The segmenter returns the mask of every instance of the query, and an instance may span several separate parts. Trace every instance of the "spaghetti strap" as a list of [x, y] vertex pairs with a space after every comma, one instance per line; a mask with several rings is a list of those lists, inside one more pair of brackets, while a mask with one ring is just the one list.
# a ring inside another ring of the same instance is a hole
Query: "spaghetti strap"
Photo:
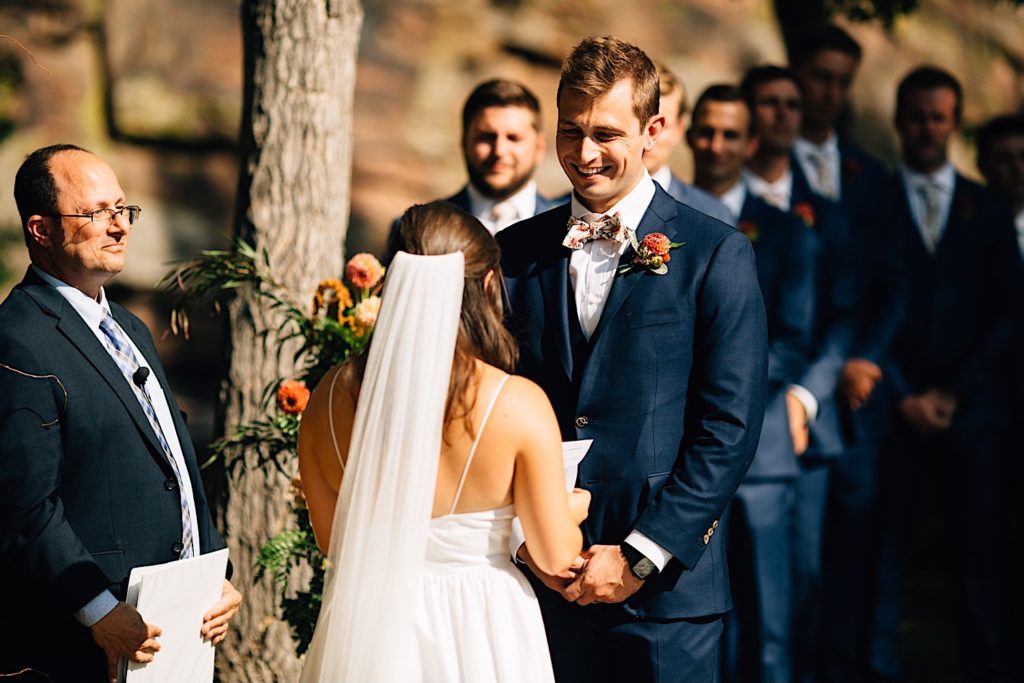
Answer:
[[341, 369], [337, 368], [330, 382], [328, 397], [328, 417], [331, 437], [336, 456], [341, 467], [342, 473], [345, 471], [345, 463], [342, 458], [337, 440], [334, 422], [333, 402], [333, 398], [336, 380], [341, 373]]
[[483, 416], [465, 463], [457, 489], [455, 494], [448, 515], [454, 514], [457, 506], [474, 456], [478, 445], [491, 413], [496, 403], [497, 399], [510, 375], [505, 374], [500, 381]]

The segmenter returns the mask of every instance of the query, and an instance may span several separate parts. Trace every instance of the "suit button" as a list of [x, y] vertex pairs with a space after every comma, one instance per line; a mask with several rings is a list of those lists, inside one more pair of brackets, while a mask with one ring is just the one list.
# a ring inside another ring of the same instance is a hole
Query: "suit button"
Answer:
[[582, 416], [578, 416], [575, 420], [575, 426], [578, 428], [583, 428], [589, 425], [589, 418], [584, 415]]
[[170, 478], [165, 481], [163, 485], [166, 491], [174, 491], [178, 489], [178, 484], [175, 478]]
[[717, 520], [715, 520], [712, 525], [712, 529], [717, 529], [719, 525], [719, 521]]
[[708, 544], [710, 540], [710, 536], [707, 534], [706, 533], [703, 537], [703, 541], [706, 546]]
[[707, 532], [708, 537], [713, 536], [715, 529], [713, 528], [709, 528], [708, 533]]
[[171, 549], [175, 557], [179, 556], [184, 548], [184, 544], [180, 541], [176, 541], [176, 542], [172, 544]]

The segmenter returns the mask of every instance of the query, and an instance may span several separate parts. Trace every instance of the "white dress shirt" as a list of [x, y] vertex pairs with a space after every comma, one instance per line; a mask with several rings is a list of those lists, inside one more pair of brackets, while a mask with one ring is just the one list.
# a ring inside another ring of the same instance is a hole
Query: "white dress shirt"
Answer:
[[717, 198], [727, 207], [733, 217], [734, 224], [738, 224], [740, 215], [747, 196], [747, 187], [741, 177], [733, 186]]
[[840, 185], [840, 158], [837, 135], [832, 131], [824, 143], [819, 144], [809, 141], [802, 137], [798, 137], [794, 146], [794, 154], [812, 189], [817, 193], [836, 201], [840, 199], [841, 192]]
[[[181, 479], [179, 485], [186, 498], [192, 523], [192, 537], [195, 557], [200, 554], [198, 520], [192, 486], [184, 457], [164, 390], [155, 373], [149, 374], [145, 387], [150, 396], [159, 424], [176, 463]], [[104, 290], [100, 289], [99, 301], [92, 299], [80, 290], [61, 281], [33, 265], [33, 269], [46, 283], [55, 288], [81, 317], [106, 351], [105, 335], [100, 328], [100, 323], [110, 310]], [[74, 615], [85, 626], [90, 626], [107, 614], [117, 605], [117, 599], [106, 589]], [[125, 337], [137, 359], [142, 363], [146, 363], [145, 357], [126, 332]], [[122, 376], [125, 382], [130, 384], [128, 378]]]
[[[900, 170], [912, 216], [919, 230], [926, 248], [933, 253], [941, 239], [949, 216], [955, 187], [956, 173], [951, 163], [947, 162], [932, 174], [924, 174], [913, 171], [902, 164]], [[935, 192], [938, 204], [936, 208], [934, 235], [930, 234], [928, 226], [928, 209], [924, 195], [929, 192]]]
[[652, 179], [660, 185], [663, 189], [668, 190], [670, 186], [672, 178], [672, 172], [671, 168], [667, 163], [651, 175]]
[[499, 201], [486, 197], [470, 183], [466, 185], [469, 198], [470, 213], [480, 220], [483, 225], [490, 231], [492, 235], [515, 223], [534, 216], [536, 212], [537, 186], [535, 181], [531, 180], [513, 195], [503, 200]]
[[783, 211], [790, 211], [791, 205], [793, 178], [792, 170], [787, 168], [786, 172], [774, 182], [769, 182], [748, 169], [743, 168], [743, 179], [751, 193]]

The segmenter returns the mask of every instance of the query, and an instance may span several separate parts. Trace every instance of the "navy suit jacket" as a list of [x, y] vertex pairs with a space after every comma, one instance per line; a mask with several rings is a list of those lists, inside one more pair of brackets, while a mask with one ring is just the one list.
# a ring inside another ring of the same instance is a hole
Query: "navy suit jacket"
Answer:
[[765, 304], [768, 330], [769, 352], [767, 408], [756, 454], [746, 479], [792, 477], [799, 473], [791, 437], [785, 399], [785, 389], [802, 376], [807, 366], [815, 308], [815, 281], [818, 241], [800, 218], [780, 210], [748, 192], [738, 222], [739, 229], [751, 239], [755, 250], [758, 279]]
[[846, 432], [836, 393], [839, 378], [851, 348], [855, 334], [858, 292], [849, 216], [842, 206], [813, 192], [795, 157], [791, 164], [793, 179], [790, 209], [804, 220], [819, 242], [817, 267], [815, 316], [809, 365], [796, 383], [806, 388], [815, 396], [819, 405], [817, 417], [810, 427], [810, 443], [805, 455], [813, 457], [837, 457], [843, 452], [846, 441]]
[[[579, 468], [578, 485], [593, 493], [589, 516], [582, 526], [586, 544], [618, 544], [635, 528], [671, 553], [675, 558], [623, 606], [629, 614], [657, 618], [675, 618], [719, 614], [731, 608], [725, 549], [715, 529], [753, 457], [763, 417], [767, 366], [767, 339], [764, 307], [757, 283], [754, 256], [749, 240], [728, 226], [679, 203], [659, 188], [637, 229], [638, 239], [654, 231], [686, 244], [672, 251], [667, 275], [638, 272], [616, 276], [600, 320], [587, 347], [573, 354], [569, 316], [576, 316], [568, 276], [569, 250], [561, 245], [570, 211], [567, 204], [498, 233], [511, 308], [510, 325], [520, 344], [519, 372], [539, 384], [551, 399], [564, 439], [594, 439], [593, 446]], [[628, 248], [623, 263], [633, 255]]]
[[668, 188], [664, 188], [675, 200], [730, 225], [734, 224], [734, 218], [725, 205], [717, 198], [701, 189], [680, 180], [673, 174]]
[[1000, 359], [1005, 359], [1013, 337], [1013, 308], [1021, 291], [1021, 264], [1011, 215], [985, 188], [957, 174], [948, 220], [934, 255], [927, 251], [912, 216], [901, 177], [895, 173], [889, 185], [892, 236], [905, 257], [902, 266], [909, 292], [905, 319], [895, 335], [892, 352], [894, 366], [891, 373], [897, 398], [935, 388], [949, 390], [960, 399], [954, 428], [975, 429], [1003, 423], [1009, 416], [1010, 376]]
[[[6, 616], [0, 622], [0, 672], [13, 665], [32, 666], [48, 672], [56, 680], [90, 681], [103, 676], [104, 657], [87, 630], [72, 615], [106, 588], [123, 601], [130, 569], [177, 559], [172, 547], [182, 536], [177, 483], [138, 400], [104, 347], [69, 302], [31, 270], [0, 307], [0, 361], [26, 373], [56, 375], [67, 392], [67, 403], [57, 381], [27, 378], [0, 367], [0, 552], [0, 584]], [[225, 547], [212, 525], [200, 473], [186, 425], [172, 395], [166, 394], [193, 488], [201, 551], [206, 553]], [[170, 387], [145, 324], [113, 302], [111, 313], [143, 354], [144, 361], [164, 388]], [[60, 416], [59, 424], [42, 426]]]

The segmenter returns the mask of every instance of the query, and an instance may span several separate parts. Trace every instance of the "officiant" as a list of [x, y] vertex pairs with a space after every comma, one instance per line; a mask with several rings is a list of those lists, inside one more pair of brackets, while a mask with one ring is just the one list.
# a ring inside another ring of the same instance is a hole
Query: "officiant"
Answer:
[[[150, 335], [142, 321], [106, 297], [104, 285], [124, 267], [127, 247], [142, 209], [128, 203], [112, 167], [94, 155], [74, 145], [54, 145], [31, 153], [16, 173], [15, 196], [31, 264], [24, 278], [0, 306], [0, 535], [0, 590], [5, 616], [0, 621], [0, 674], [34, 668], [55, 683], [113, 680], [119, 656], [140, 663], [159, 657], [160, 624], [149, 624], [123, 599], [132, 568], [184, 559], [225, 547], [212, 524], [193, 447]], [[225, 578], [221, 598], [205, 616], [201, 635], [219, 644], [242, 600], [238, 591]]]

